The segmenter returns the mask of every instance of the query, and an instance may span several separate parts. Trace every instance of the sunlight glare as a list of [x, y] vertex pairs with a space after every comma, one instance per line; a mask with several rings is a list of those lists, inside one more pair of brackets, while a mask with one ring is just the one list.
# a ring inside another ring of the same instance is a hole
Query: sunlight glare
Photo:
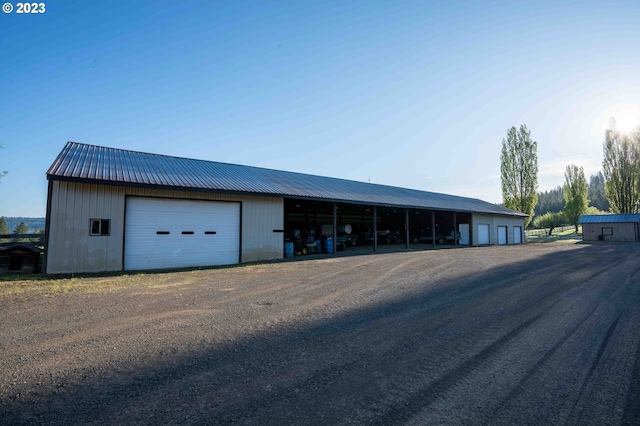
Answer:
[[638, 112], [634, 115], [628, 114], [627, 115], [621, 114], [614, 116], [616, 120], [616, 126], [620, 132], [625, 133], [630, 133], [634, 131], [640, 124], [640, 112]]
[[640, 124], [640, 108], [634, 108], [629, 106], [616, 108], [611, 113], [611, 118], [614, 118], [616, 122], [616, 128], [622, 133], [630, 133], [634, 131]]
[[607, 108], [603, 108], [599, 113], [597, 117], [593, 122], [591, 129], [591, 134], [599, 139], [603, 138], [606, 130], [610, 128], [610, 121], [613, 117], [616, 122], [616, 128], [622, 133], [628, 133], [632, 132], [640, 126], [640, 103], [636, 102], [630, 103], [620, 103], [612, 105]]

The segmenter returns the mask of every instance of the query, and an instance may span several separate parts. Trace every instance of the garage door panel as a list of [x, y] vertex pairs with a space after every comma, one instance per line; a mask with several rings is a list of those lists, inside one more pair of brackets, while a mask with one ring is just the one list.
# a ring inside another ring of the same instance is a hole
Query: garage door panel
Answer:
[[[238, 263], [238, 253], [229, 251], [215, 253], [217, 261], [212, 259], [211, 253], [201, 252], [192, 252], [180, 249], [176, 249], [159, 253], [155, 253], [151, 256], [143, 254], [137, 255], [127, 256], [128, 261], [126, 265], [127, 270], [159, 269], [204, 266], [208, 266]], [[222, 261], [219, 259], [228, 259], [228, 261]]]
[[506, 245], [507, 243], [507, 227], [505, 226], [499, 226], [497, 227], [498, 235], [498, 244], [501, 245]]
[[514, 229], [514, 244], [521, 244], [522, 242], [522, 228], [519, 226], [515, 226]]
[[240, 224], [240, 203], [158, 199], [130, 197], [127, 201], [125, 237], [125, 269], [131, 270], [199, 266], [207, 266], [238, 263], [240, 242], [239, 234]]
[[489, 225], [487, 224], [481, 224], [483, 225], [478, 225], [478, 244], [481, 245], [485, 245], [489, 244]]

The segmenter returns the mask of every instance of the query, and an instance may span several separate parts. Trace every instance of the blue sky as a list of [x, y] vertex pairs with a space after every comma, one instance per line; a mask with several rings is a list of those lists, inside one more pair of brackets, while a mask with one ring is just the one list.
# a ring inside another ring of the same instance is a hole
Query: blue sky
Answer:
[[0, 182], [0, 216], [45, 216], [47, 188], [46, 171], [67, 141], [308, 173], [447, 193], [501, 202], [499, 163], [501, 143], [509, 128], [525, 123], [538, 143], [540, 191], [563, 184], [566, 164], [583, 166], [587, 175], [601, 170], [603, 134], [612, 115], [624, 126], [640, 123], [640, 2], [636, 1], [476, 1], [225, 1], [46, 1], [44, 14], [0, 13], [0, 145], [0, 169], [10, 172]]

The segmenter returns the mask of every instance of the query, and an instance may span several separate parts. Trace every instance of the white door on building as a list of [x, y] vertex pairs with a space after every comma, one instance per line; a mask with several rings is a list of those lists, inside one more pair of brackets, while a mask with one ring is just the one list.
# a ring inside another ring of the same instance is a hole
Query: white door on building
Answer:
[[482, 224], [478, 226], [478, 244], [481, 245], [485, 245], [489, 244], [489, 226], [487, 223], [486, 225]]
[[459, 224], [460, 239], [459, 244], [462, 245], [469, 245], [470, 243], [470, 231], [469, 224]]
[[128, 197], [126, 201], [124, 256], [124, 270], [137, 270], [220, 265], [239, 263], [240, 245], [240, 204], [236, 202], [197, 201], [153, 198]]
[[498, 244], [501, 245], [506, 245], [507, 243], [507, 227], [505, 226], [498, 226]]
[[522, 227], [518, 226], [515, 226], [514, 229], [514, 244], [521, 244], [522, 242]]

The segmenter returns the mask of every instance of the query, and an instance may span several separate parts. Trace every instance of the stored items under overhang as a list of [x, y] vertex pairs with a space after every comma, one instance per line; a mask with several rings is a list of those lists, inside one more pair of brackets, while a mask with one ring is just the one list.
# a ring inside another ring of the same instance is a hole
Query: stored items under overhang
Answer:
[[222, 265], [239, 263], [240, 239], [240, 204], [236, 202], [217, 202], [135, 197], [127, 197], [126, 204], [124, 258], [124, 270], [137, 270]]

